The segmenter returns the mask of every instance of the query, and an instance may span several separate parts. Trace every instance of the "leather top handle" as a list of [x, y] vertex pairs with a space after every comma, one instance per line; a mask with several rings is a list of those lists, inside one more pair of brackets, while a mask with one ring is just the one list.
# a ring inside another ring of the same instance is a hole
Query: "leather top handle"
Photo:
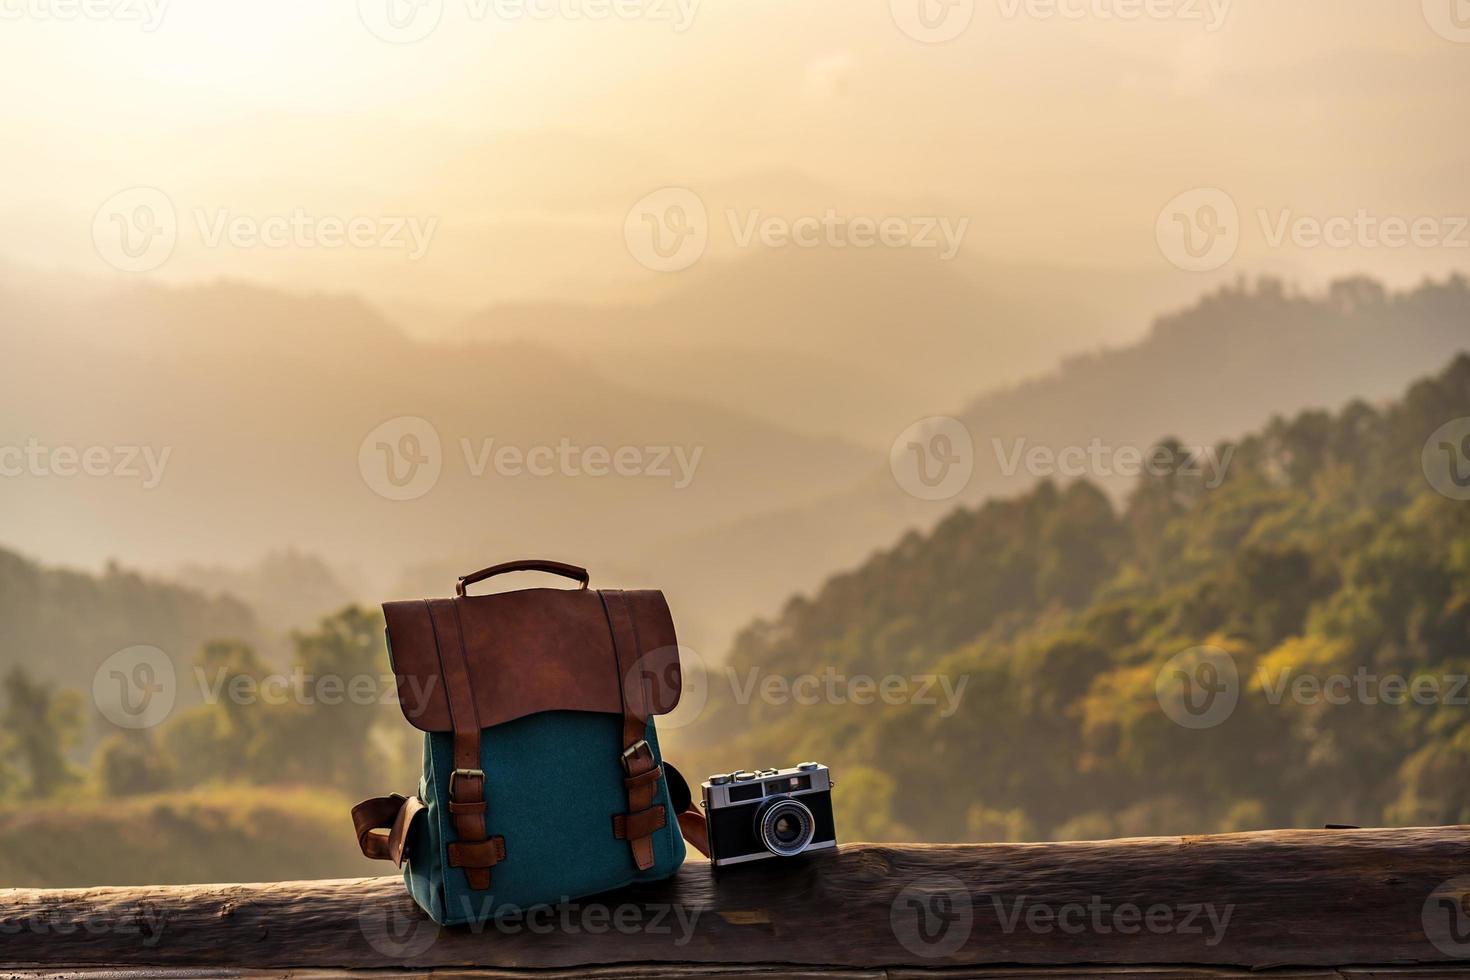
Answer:
[[566, 563], [542, 559], [529, 559], [512, 561], [488, 567], [459, 578], [456, 585], [456, 596], [465, 596], [467, 587], [499, 574], [518, 571], [539, 571], [559, 575], [579, 581], [582, 589], [588, 588], [590, 580], [589, 572], [584, 568]]

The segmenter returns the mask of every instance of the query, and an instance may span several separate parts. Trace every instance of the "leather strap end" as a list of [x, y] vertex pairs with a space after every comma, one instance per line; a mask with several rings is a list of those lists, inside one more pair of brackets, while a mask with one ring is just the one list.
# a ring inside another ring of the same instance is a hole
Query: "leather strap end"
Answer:
[[449, 799], [446, 804], [447, 811], [452, 815], [477, 815], [484, 814], [487, 809], [487, 803], [484, 799], [472, 802], [457, 802]]
[[471, 842], [461, 841], [449, 843], [446, 848], [449, 866], [468, 869], [489, 869], [504, 859], [506, 853], [504, 837], [498, 836], [486, 840]]
[[635, 841], [648, 837], [655, 831], [663, 828], [667, 822], [666, 808], [661, 804], [628, 814], [614, 815], [612, 819], [614, 838]]
[[651, 783], [655, 783], [663, 777], [662, 767], [656, 766], [648, 771], [624, 778], [624, 785], [629, 790], [633, 790]]

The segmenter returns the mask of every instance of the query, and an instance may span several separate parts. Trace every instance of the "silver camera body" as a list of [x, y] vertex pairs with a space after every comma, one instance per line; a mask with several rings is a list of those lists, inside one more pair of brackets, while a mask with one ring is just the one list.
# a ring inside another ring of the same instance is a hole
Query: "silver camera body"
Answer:
[[837, 845], [832, 806], [832, 779], [828, 767], [808, 761], [791, 768], [748, 770], [712, 776], [701, 785], [703, 806], [709, 833], [710, 859], [716, 868], [776, 857], [791, 857], [810, 851], [833, 848]]

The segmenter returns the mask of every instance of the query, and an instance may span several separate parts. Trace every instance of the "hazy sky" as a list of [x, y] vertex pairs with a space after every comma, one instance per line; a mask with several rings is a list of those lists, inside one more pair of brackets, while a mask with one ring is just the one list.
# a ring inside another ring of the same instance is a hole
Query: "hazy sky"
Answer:
[[[117, 192], [139, 186], [163, 190], [178, 214], [178, 241], [167, 263], [144, 274], [177, 280], [222, 275], [362, 291], [382, 302], [462, 310], [500, 299], [669, 282], [631, 259], [622, 241], [624, 219], [639, 196], [666, 186], [687, 186], [707, 197], [713, 251], [730, 235], [724, 212], [945, 215], [968, 219], [963, 259], [1045, 266], [1089, 266], [1195, 279], [1160, 251], [1158, 216], [1174, 196], [1198, 187], [1222, 189], [1239, 212], [1239, 250], [1214, 275], [1272, 269], [1305, 279], [1363, 270], [1401, 281], [1468, 265], [1470, 234], [1454, 226], [1470, 209], [1470, 129], [1464, 125], [1470, 58], [1470, 12], [1457, 0], [678, 0], [0, 0], [1, 178], [2, 258], [11, 264], [119, 276], [94, 246], [94, 218]], [[420, 221], [422, 256], [405, 231], [402, 247], [263, 246], [210, 238], [234, 219], [294, 215]], [[1417, 243], [1385, 245], [1371, 229], [1382, 219], [1427, 220]], [[1343, 244], [1314, 243], [1310, 221], [1355, 220]], [[1217, 199], [1185, 199], [1190, 214]]]

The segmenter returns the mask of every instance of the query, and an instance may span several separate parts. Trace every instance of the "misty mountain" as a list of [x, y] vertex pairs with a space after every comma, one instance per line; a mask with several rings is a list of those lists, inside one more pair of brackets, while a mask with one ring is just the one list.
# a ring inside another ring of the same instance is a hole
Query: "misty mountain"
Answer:
[[219, 564], [185, 564], [173, 575], [174, 579], [211, 594], [229, 594], [241, 599], [254, 609], [265, 626], [279, 634], [316, 625], [319, 619], [355, 602], [373, 603], [361, 586], [351, 586], [329, 563], [317, 556], [288, 549], [268, 553], [255, 563], [238, 567]]
[[[1149, 300], [1181, 301], [1186, 296], [1145, 277], [1001, 264], [963, 252], [946, 261], [934, 249], [750, 248], [703, 260], [638, 298], [619, 301], [500, 304], [466, 320], [456, 335], [465, 338], [524, 339], [553, 347], [626, 384], [707, 401], [813, 435], [834, 434], [882, 449], [915, 418], [948, 411], [977, 392], [1052, 368], [1063, 354], [1096, 345], [1100, 338], [1131, 339]], [[777, 215], [810, 213], [808, 206], [773, 210]], [[748, 211], [732, 206], [733, 220], [748, 220]], [[1059, 277], [1071, 288], [1054, 288]], [[711, 223], [727, 220], [716, 211]]]
[[714, 523], [819, 498], [851, 484], [874, 465], [874, 454], [838, 440], [812, 437], [659, 390], [644, 392], [618, 383], [544, 347], [522, 342], [428, 344], [409, 339], [369, 307], [350, 298], [282, 293], [229, 282], [197, 287], [104, 289], [50, 282], [31, 292], [13, 283], [0, 294], [0, 362], [14, 368], [0, 394], [0, 446], [35, 449], [41, 458], [0, 483], [0, 511], [28, 516], [0, 532], [7, 543], [45, 552], [49, 559], [94, 563], [114, 553], [143, 566], [173, 568], [182, 562], [245, 565], [271, 550], [294, 547], [354, 570], [377, 596], [412, 563], [452, 558], [458, 574], [508, 556], [547, 555], [592, 563], [631, 560], [661, 535], [689, 533]]

